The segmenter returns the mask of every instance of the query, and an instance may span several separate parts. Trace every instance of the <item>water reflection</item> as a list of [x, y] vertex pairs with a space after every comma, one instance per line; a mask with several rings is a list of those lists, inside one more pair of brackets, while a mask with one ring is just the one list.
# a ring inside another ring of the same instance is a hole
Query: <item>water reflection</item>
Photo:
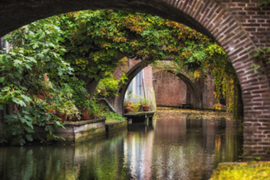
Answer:
[[69, 146], [65, 147], [61, 146], [47, 147], [0, 147], [0, 180], [25, 180], [36, 179], [41, 180], [72, 179], [106, 179], [177, 179], [209, 179], [213, 170], [219, 162], [230, 161], [237, 161], [242, 150], [241, 137], [234, 130], [233, 122], [225, 119], [212, 117], [192, 117], [179, 112], [162, 112], [158, 114], [158, 119], [151, 124], [136, 124], [128, 126], [128, 131], [122, 131], [110, 138], [80, 145], [75, 147]]
[[127, 168], [123, 162], [123, 144], [127, 131], [123, 131], [109, 140], [102, 140], [80, 145], [75, 147], [69, 146], [65, 147], [61, 146], [51, 147], [24, 147], [20, 148], [16, 147], [5, 147], [0, 148], [0, 179], [3, 180], [45, 180], [60, 180], [90, 179], [128, 179]]
[[[125, 142], [125, 151], [131, 177], [135, 179], [209, 179], [213, 170], [219, 162], [230, 161], [239, 161], [238, 157], [241, 153], [241, 133], [237, 134], [234, 130], [233, 122], [223, 118], [209, 117], [210, 118], [200, 117], [191, 118], [187, 115], [178, 112], [158, 113], [158, 118], [156, 122], [154, 131], [145, 130], [146, 126], [142, 125], [133, 125], [128, 129], [133, 131], [128, 133], [128, 138]], [[135, 133], [135, 128], [137, 128], [137, 133]]]
[[148, 179], [148, 177], [151, 177], [152, 171], [151, 167], [152, 165], [152, 154], [154, 135], [154, 126], [151, 124], [148, 125], [144, 124], [130, 124], [132, 125], [128, 125], [128, 134], [126, 139], [125, 140], [124, 144], [125, 148], [124, 147], [125, 153], [125, 161], [129, 169], [130, 178], [135, 179]]

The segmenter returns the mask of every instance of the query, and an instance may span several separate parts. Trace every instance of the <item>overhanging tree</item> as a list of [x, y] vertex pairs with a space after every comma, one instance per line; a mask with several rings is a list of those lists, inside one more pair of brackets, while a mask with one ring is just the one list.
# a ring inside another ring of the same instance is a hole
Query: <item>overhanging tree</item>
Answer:
[[[0, 81], [4, 87], [1, 91], [0, 96], [0, 105], [11, 104], [18, 107], [17, 111], [12, 115], [6, 117], [7, 121], [15, 126], [11, 127], [12, 136], [17, 136], [16, 142], [24, 143], [25, 138], [31, 141], [31, 137], [27, 134], [34, 132], [32, 124], [35, 120], [50, 131], [52, 131], [46, 123], [52, 122], [57, 126], [61, 126], [52, 113], [41, 103], [36, 100], [36, 95], [40, 93], [44, 96], [47, 92], [55, 94], [55, 98], [63, 86], [63, 94], [68, 94], [72, 91], [65, 87], [77, 87], [72, 85], [80, 80], [81, 86], [85, 84], [89, 94], [92, 95], [97, 83], [106, 71], [111, 72], [113, 71], [122, 57], [141, 59], [147, 63], [151, 63], [157, 60], [162, 60], [171, 59], [180, 65], [183, 69], [195, 71], [206, 71], [209, 66], [213, 67], [212, 72], [217, 78], [217, 83], [223, 81], [225, 77], [237, 80], [233, 68], [224, 51], [220, 46], [204, 35], [181, 24], [155, 16], [148, 15], [140, 13], [131, 13], [123, 11], [104, 10], [88, 11], [74, 12], [56, 16], [34, 22], [15, 31], [11, 34], [5, 37], [12, 45], [9, 53], [0, 55], [1, 74]], [[44, 82], [52, 83], [54, 88], [47, 88]], [[46, 100], [49, 105], [51, 100], [50, 95]], [[75, 75], [77, 77], [74, 81], [71, 77]]]
[[150, 63], [156, 60], [162, 60], [171, 59], [176, 62], [181, 64], [183, 68], [188, 69], [197, 70], [201, 68], [205, 71], [209, 65], [219, 66], [226, 69], [226, 73], [230, 73], [235, 77], [233, 68], [224, 51], [221, 47], [206, 36], [188, 27], [178, 23], [155, 16], [148, 15], [140, 13], [132, 13], [124, 11], [101, 10], [95, 11], [83, 11], [64, 14], [59, 16], [62, 24], [62, 29], [66, 32], [64, 45], [68, 51], [65, 55], [65, 59], [74, 67], [75, 73], [80, 79], [84, 79], [87, 85], [88, 93], [93, 94], [93, 82], [97, 82], [101, 78], [105, 71], [110, 71], [114, 70], [119, 60], [125, 56], [130, 58], [143, 59], [146, 63]]

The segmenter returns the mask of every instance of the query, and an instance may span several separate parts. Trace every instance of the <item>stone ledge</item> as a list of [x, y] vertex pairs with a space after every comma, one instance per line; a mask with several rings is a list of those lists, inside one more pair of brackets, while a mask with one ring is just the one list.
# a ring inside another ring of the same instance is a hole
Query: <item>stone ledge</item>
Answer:
[[96, 119], [92, 120], [94, 119], [86, 120], [72, 121], [65, 121], [64, 123], [66, 128], [67, 125], [68, 126], [78, 126], [86, 124], [89, 124], [89, 122], [92, 123], [101, 122], [105, 122], [106, 118], [101, 118], [103, 119]]
[[105, 126], [106, 128], [106, 133], [109, 134], [116, 132], [118, 130], [126, 128], [127, 130], [127, 121], [115, 121], [117, 120], [114, 121], [106, 122]]
[[[54, 141], [50, 141], [50, 143], [61, 145], [76, 145], [87, 142], [88, 141], [92, 141], [97, 139], [106, 138], [106, 134], [111, 134], [116, 132], [121, 129], [127, 129], [127, 121], [109, 120], [106, 121], [105, 117], [104, 119], [89, 120], [71, 121], [65, 121], [65, 129], [61, 128], [56, 129], [56, 132], [53, 133], [66, 139], [64, 140]], [[46, 136], [48, 132], [43, 129], [43, 127], [40, 127], [36, 125], [34, 125], [35, 130], [38, 134], [39, 135], [33, 134], [34, 140], [39, 140], [38, 136], [46, 140]]]
[[[54, 133], [54, 134], [64, 138], [66, 140], [52, 141], [52, 143], [61, 144], [63, 144], [76, 145], [84, 142], [106, 137], [105, 120], [107, 119], [98, 119], [96, 120], [90, 120], [76, 121], [74, 122], [70, 121], [66, 121], [65, 124], [65, 129], [63, 128], [58, 128]], [[34, 125], [35, 130], [41, 138], [46, 139], [47, 131], [45, 131], [43, 127], [40, 127], [36, 125]], [[39, 139], [37, 135], [35, 133], [34, 136], [34, 140], [38, 140]]]
[[126, 113], [125, 112], [124, 117], [126, 117], [129, 122], [131, 118], [132, 119], [132, 123], [140, 123], [145, 122], [145, 119], [146, 121], [148, 117], [149, 121], [152, 121], [152, 119], [155, 115], [156, 111], [142, 111], [138, 112], [134, 112]]

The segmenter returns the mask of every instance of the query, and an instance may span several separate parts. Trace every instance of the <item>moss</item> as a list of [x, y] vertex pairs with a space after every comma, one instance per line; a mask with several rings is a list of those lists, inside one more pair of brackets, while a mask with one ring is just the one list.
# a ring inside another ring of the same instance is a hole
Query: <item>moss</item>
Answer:
[[110, 119], [108, 121], [107, 119], [105, 123], [106, 123], [107, 134], [108, 133], [112, 133], [116, 132], [116, 130], [127, 128], [127, 121], [122, 121]]
[[107, 124], [118, 123], [122, 121], [111, 119], [106, 119], [105, 124]]
[[97, 139], [104, 138], [106, 137], [105, 134], [106, 133], [104, 129], [103, 128], [100, 128], [96, 129], [91, 129], [91, 131], [89, 131], [82, 133], [82, 136], [78, 138], [76, 138], [75, 142], [76, 144], [81, 143], [87, 141], [89, 141]]
[[270, 162], [251, 162], [247, 163], [240, 163], [242, 164], [236, 163], [227, 164], [229, 163], [223, 163], [220, 165], [218, 167], [214, 172], [210, 180], [251, 180], [249, 179], [256, 180], [270, 180]]

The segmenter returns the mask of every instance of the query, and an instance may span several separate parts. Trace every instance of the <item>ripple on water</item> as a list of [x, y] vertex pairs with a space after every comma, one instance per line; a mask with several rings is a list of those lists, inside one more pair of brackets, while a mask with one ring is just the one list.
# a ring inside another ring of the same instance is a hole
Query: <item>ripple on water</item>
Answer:
[[226, 117], [216, 116], [212, 113], [190, 111], [184, 110], [161, 110], [152, 124], [141, 124], [129, 125], [128, 131], [122, 131], [118, 134], [110, 138], [84, 144], [77, 146], [48, 146], [42, 147], [38, 146], [22, 147], [0, 147], [0, 180], [16, 180], [21, 179], [25, 180], [60, 179], [118, 179], [142, 179], [146, 180], [155, 179], [173, 179], [190, 180], [209, 179], [213, 170], [219, 162], [238, 161], [242, 148], [241, 136], [234, 129], [234, 123]]

